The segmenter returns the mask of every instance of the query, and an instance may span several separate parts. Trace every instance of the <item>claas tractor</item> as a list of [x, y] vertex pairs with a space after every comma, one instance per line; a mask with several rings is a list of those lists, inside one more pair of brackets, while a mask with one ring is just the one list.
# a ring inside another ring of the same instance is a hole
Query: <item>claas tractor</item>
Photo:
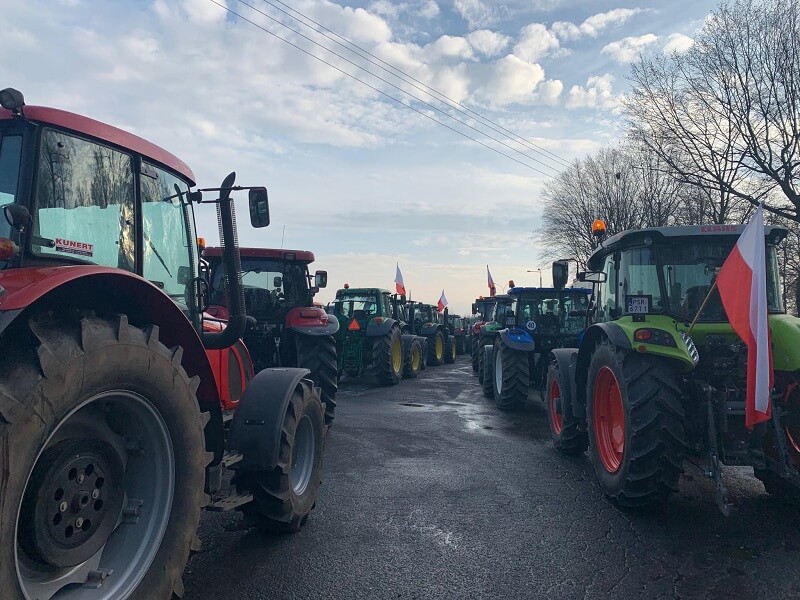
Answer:
[[472, 304], [472, 310], [473, 316], [470, 318], [471, 324], [469, 332], [469, 345], [471, 354], [472, 366], [474, 372], [479, 373], [479, 378], [481, 377], [479, 369], [480, 363], [479, 356], [483, 349], [479, 344], [480, 334], [481, 327], [489, 321], [491, 317], [492, 310], [496, 302], [495, 301], [496, 296], [480, 297]]
[[[179, 158], [152, 143], [113, 126], [58, 109], [26, 105], [18, 90], [0, 90], [0, 219], [0, 343], [3, 347], [0, 372], [0, 587], [5, 600], [88, 600], [167, 599], [183, 593], [181, 578], [190, 553], [200, 548], [196, 532], [203, 507], [216, 510], [241, 509], [253, 523], [283, 531], [294, 531], [308, 518], [320, 486], [324, 428], [323, 405], [306, 369], [255, 370], [240, 339], [247, 323], [240, 281], [232, 192], [238, 189], [231, 173], [216, 190], [196, 190], [194, 172]], [[195, 238], [193, 210], [198, 203], [216, 205], [221, 231], [222, 260], [231, 303], [226, 323], [210, 322], [202, 315], [208, 301]], [[260, 228], [270, 223], [266, 188], [251, 188], [248, 195], [251, 224]], [[226, 370], [220, 370], [219, 354], [230, 355]]]
[[[308, 270], [315, 257], [310, 251], [258, 248], [240, 248], [242, 280], [246, 314], [251, 318], [243, 337], [256, 371], [272, 367], [299, 367], [309, 369], [312, 381], [319, 388], [325, 407], [326, 427], [333, 423], [338, 371], [336, 343], [334, 337], [339, 328], [339, 320], [330, 318], [323, 308], [314, 305], [313, 296], [327, 284], [327, 272], [318, 270], [312, 275]], [[206, 313], [223, 321], [227, 320], [229, 299], [226, 294], [222, 248], [208, 247], [203, 250], [203, 257], [207, 264], [211, 304]]]
[[456, 353], [459, 355], [467, 353], [467, 339], [466, 335], [468, 326], [467, 328], [466, 318], [462, 317], [459, 315], [450, 314], [447, 318], [447, 327], [450, 334], [455, 340]]
[[488, 314], [485, 321], [481, 321], [476, 325], [477, 331], [474, 342], [478, 348], [477, 354], [478, 364], [478, 377], [484, 396], [488, 398], [493, 398], [491, 377], [487, 377], [492, 365], [486, 363], [486, 346], [492, 346], [496, 335], [510, 323], [513, 324], [513, 319], [509, 314], [512, 310], [513, 298], [507, 294], [492, 296], [493, 303], [488, 308]]
[[422, 367], [422, 351], [419, 340], [413, 335], [403, 333], [404, 322], [396, 318], [396, 309], [389, 291], [377, 288], [351, 288], [347, 286], [338, 290], [332, 306], [332, 315], [338, 319], [340, 326], [336, 335], [339, 372], [356, 378], [371, 368], [381, 385], [396, 385], [403, 376], [416, 377]]
[[551, 351], [556, 348], [574, 348], [578, 346], [580, 336], [586, 328], [591, 289], [583, 288], [555, 289], [551, 288], [514, 287], [507, 291], [512, 300], [512, 305], [506, 314], [504, 327], [494, 334], [493, 344], [484, 346], [484, 382], [489, 381], [492, 386], [492, 396], [500, 410], [511, 410], [524, 406], [530, 392], [544, 393]]
[[775, 380], [771, 421], [746, 428], [745, 405], [747, 382], [747, 347], [732, 329], [715, 286], [716, 276], [744, 227], [717, 225], [654, 228], [621, 232], [602, 243], [587, 260], [588, 271], [579, 274], [578, 280], [593, 283], [594, 293], [589, 312], [591, 323], [575, 349], [552, 349], [547, 385], [549, 421], [555, 447], [569, 455], [587, 450], [603, 492], [622, 507], [644, 507], [664, 502], [677, 488], [685, 461], [704, 464], [704, 472], [715, 482], [717, 504], [726, 515], [731, 509], [721, 465], [749, 465], [771, 495], [797, 495], [800, 485], [800, 319], [784, 313], [776, 249], [788, 233], [781, 227], [766, 227], [766, 291]]
[[444, 363], [454, 363], [456, 358], [456, 341], [446, 325], [448, 316], [447, 308], [441, 314], [436, 306], [409, 300], [406, 307], [408, 323], [413, 334], [424, 337], [427, 341], [427, 365], [438, 366]]

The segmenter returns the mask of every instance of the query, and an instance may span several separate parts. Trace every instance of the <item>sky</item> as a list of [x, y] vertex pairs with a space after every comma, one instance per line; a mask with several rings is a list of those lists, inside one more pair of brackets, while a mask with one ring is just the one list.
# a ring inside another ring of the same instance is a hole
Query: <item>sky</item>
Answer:
[[[28, 104], [52, 106], [83, 114], [136, 133], [178, 155], [191, 166], [201, 187], [215, 186], [233, 170], [240, 185], [266, 185], [269, 191], [272, 224], [266, 230], [249, 227], [245, 194], [238, 201], [240, 245], [312, 250], [318, 259], [311, 267], [329, 271], [329, 286], [316, 297], [327, 303], [341, 286], [394, 288], [395, 265], [399, 264], [413, 299], [436, 304], [443, 289], [452, 312], [467, 313], [476, 296], [488, 294], [486, 265], [502, 293], [510, 278], [518, 285], [550, 285], [550, 270], [536, 235], [541, 218], [541, 186], [575, 160], [601, 148], [618, 144], [626, 131], [619, 101], [629, 88], [629, 65], [641, 53], [684, 52], [716, 3], [706, 0], [639, 1], [615, 0], [290, 0], [284, 4], [276, 0], [0, 0], [4, 34], [0, 38], [0, 86], [21, 89]], [[198, 233], [214, 244], [218, 231], [213, 208], [197, 207]], [[373, 65], [330, 40], [349, 41], [373, 55]], [[326, 28], [327, 39], [297, 20], [305, 17]]]

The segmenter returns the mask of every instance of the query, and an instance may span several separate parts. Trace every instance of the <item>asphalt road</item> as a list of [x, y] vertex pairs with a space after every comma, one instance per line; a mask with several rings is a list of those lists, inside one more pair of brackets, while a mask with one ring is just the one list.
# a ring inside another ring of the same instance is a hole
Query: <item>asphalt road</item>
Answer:
[[205, 514], [200, 532], [204, 550], [192, 560], [185, 577], [186, 598], [200, 600], [241, 599], [330, 599], [601, 598], [800, 598], [800, 509], [769, 496], [746, 469], [727, 469], [726, 477], [737, 511], [726, 519], [715, 506], [713, 486], [696, 471], [688, 471], [681, 481], [681, 493], [656, 515], [619, 511], [600, 492], [586, 456], [568, 460], [551, 447], [543, 404], [532, 401], [521, 413], [503, 414], [483, 397], [467, 357], [459, 357], [457, 364], [430, 368], [417, 379], [389, 388], [376, 387], [370, 377], [341, 383], [336, 419], [326, 450], [323, 484], [317, 506], [306, 527], [295, 535], [272, 537], [240, 528], [237, 513]]

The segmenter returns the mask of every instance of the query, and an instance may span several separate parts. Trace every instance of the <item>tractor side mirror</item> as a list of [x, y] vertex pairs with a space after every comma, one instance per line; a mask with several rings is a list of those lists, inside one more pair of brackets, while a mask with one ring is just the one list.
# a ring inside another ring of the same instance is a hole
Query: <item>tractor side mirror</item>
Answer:
[[607, 276], [605, 272], [579, 272], [577, 275], [578, 280], [582, 282], [597, 283], [605, 283], [607, 279]]
[[315, 273], [315, 287], [320, 288], [325, 288], [327, 285], [327, 271], [321, 270], [317, 270]]
[[30, 214], [27, 208], [22, 205], [12, 203], [4, 206], [3, 207], [4, 214], [7, 221], [14, 229], [21, 230], [28, 226], [31, 220]]
[[282, 277], [280, 276], [275, 276], [273, 280], [273, 287], [276, 288], [280, 288], [282, 284]]
[[472, 314], [477, 314], [478, 310], [478, 308], [477, 303], [473, 303], [471, 307]]
[[262, 228], [268, 226], [270, 222], [268, 196], [266, 188], [262, 187], [257, 187], [249, 190], [249, 205], [251, 225], [255, 228]]
[[552, 271], [553, 287], [557, 290], [562, 290], [566, 286], [568, 278], [568, 263], [565, 261], [556, 261], [552, 263]]

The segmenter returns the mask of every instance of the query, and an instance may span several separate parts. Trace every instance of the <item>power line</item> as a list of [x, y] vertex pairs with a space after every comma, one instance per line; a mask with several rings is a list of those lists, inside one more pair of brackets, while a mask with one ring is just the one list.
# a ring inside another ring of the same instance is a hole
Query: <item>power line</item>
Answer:
[[[365, 49], [290, 6], [280, 0], [261, 0], [291, 18], [312, 29], [312, 27], [287, 11], [294, 13], [324, 31], [314, 31], [343, 48], [376, 66], [413, 87], [434, 97], [438, 100], [444, 100], [450, 107], [461, 113], [466, 115], [470, 114], [482, 121], [481, 125], [503, 135], [509, 135], [519, 144], [555, 162], [561, 163], [560, 166], [569, 167], [570, 163], [554, 153], [528, 140], [444, 94], [387, 62]], [[338, 41], [324, 32], [328, 32], [343, 42]], [[275, 3], [285, 6], [288, 11], [279, 7]], [[353, 48], [363, 54], [359, 55]]]
[[[376, 92], [436, 123], [478, 144], [544, 176], [552, 178], [553, 174], [544, 172], [537, 168], [497, 149], [453, 127], [385, 92], [337, 66], [273, 32], [215, 0], [208, 0], [214, 4], [270, 35], [288, 44], [298, 50], [362, 84]], [[377, 76], [307, 37], [270, 16], [253, 9], [273, 21], [339, 57], [351, 64], [404, 93], [448, 117], [454, 118], [436, 107], [403, 90], [397, 86]], [[521, 152], [490, 136], [486, 136], [520, 154]], [[481, 131], [455, 118], [460, 123], [484, 135]], [[544, 165], [548, 168], [555, 170], [552, 166]], [[254, 8], [243, 2], [247, 7]]]

